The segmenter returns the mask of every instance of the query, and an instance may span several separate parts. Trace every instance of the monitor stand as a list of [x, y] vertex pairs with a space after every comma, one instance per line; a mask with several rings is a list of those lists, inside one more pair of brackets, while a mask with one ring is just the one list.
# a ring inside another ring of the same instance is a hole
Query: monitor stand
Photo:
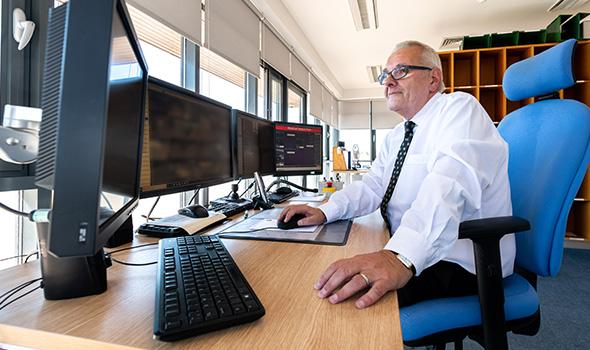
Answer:
[[37, 223], [37, 229], [39, 241], [40, 258], [41, 262], [42, 282], [45, 298], [48, 300], [58, 300], [74, 298], [103, 293], [107, 288], [106, 270], [110, 265], [110, 260], [105, 259], [104, 253], [102, 247], [93, 257], [83, 257], [57, 258], [49, 253], [47, 247], [47, 238], [49, 226], [47, 223]]

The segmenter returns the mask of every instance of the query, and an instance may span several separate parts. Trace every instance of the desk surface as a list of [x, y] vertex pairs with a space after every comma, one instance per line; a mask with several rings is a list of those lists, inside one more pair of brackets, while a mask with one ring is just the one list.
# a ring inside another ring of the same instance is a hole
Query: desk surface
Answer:
[[[224, 243], [265, 307], [267, 315], [255, 322], [171, 343], [154, 340], [152, 336], [156, 265], [137, 267], [114, 264], [108, 271], [108, 290], [100, 295], [60, 301], [48, 301], [43, 298], [42, 291], [36, 291], [0, 311], [0, 323], [140, 348], [155, 349], [229, 348], [240, 349], [281, 349], [298, 348], [349, 349], [402, 348], [396, 293], [389, 293], [375, 305], [363, 310], [357, 310], [352, 300], [336, 305], [320, 299], [312, 286], [329, 264], [338, 259], [381, 249], [388, 240], [378, 213], [355, 220], [346, 247], [278, 242], [223, 239]], [[38, 261], [0, 271], [0, 293], [41, 275]], [[118, 259], [135, 262], [147, 262], [157, 260], [157, 245], [115, 254]], [[157, 240], [136, 237], [134, 244]], [[0, 343], [4, 339], [0, 331]]]

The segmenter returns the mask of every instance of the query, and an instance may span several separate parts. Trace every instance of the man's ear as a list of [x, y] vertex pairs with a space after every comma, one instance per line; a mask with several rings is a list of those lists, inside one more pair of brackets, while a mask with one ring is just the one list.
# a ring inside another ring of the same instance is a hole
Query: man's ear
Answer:
[[431, 81], [429, 87], [429, 91], [432, 92], [438, 92], [442, 78], [442, 73], [441, 69], [435, 67], [432, 69], [431, 76]]

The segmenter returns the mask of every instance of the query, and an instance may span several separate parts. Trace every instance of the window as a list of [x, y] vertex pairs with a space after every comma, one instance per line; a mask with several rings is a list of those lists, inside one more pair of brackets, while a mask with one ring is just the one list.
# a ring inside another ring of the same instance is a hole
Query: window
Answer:
[[[200, 74], [200, 93], [214, 99], [226, 104], [236, 109], [245, 110], [246, 98], [245, 87], [246, 71], [226, 60], [220, 56], [205, 48], [201, 48], [200, 51], [201, 56], [200, 61], [201, 65]], [[215, 186], [208, 187], [208, 191], [209, 200], [213, 200], [222, 197], [227, 196], [230, 192], [230, 187], [227, 183]]]
[[[141, 11], [127, 4], [130, 16], [141, 46], [142, 51], [147, 62], [150, 75], [176, 85], [182, 85], [181, 78], [182, 55], [181, 51], [183, 36]], [[176, 214], [177, 209], [182, 205], [182, 195], [177, 193], [163, 196], [159, 199], [158, 203], [153, 211], [150, 215], [151, 218], [159, 218]], [[157, 197], [140, 200], [138, 206], [133, 212], [133, 223], [135, 228], [144, 223]]]
[[271, 72], [269, 75], [270, 86], [268, 99], [270, 106], [269, 108], [270, 112], [270, 119], [273, 121], [282, 121], [282, 88], [283, 86], [281, 77], [277, 74]]
[[128, 5], [129, 12], [145, 58], [148, 66], [150, 75], [177, 85], [181, 86], [181, 52], [182, 36], [170, 28], [132, 6]]
[[370, 161], [371, 139], [371, 134], [369, 129], [352, 129], [348, 130], [339, 130], [339, 140], [345, 142], [345, 149], [352, 152], [354, 145], [358, 145], [359, 149], [359, 160]]
[[267, 114], [264, 102], [265, 88], [265, 75], [266, 73], [263, 67], [260, 67], [260, 77], [257, 81], [257, 113], [256, 113], [259, 117], [266, 118]]
[[305, 98], [304, 99], [305, 92], [290, 82], [288, 85], [287, 106], [287, 121], [295, 123], [303, 123], [305, 114], [305, 108], [304, 104]]

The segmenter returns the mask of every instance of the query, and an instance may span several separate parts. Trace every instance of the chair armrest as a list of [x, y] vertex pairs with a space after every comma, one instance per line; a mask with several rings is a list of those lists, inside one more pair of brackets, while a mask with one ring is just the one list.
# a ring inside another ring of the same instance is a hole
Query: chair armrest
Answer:
[[525, 231], [530, 229], [530, 223], [525, 219], [515, 216], [505, 216], [503, 217], [499, 217], [471, 220], [462, 222], [459, 227], [459, 239], [466, 239], [476, 240], [490, 238], [501, 238], [503, 235], [511, 233]]
[[504, 305], [504, 294], [502, 278], [502, 270], [499, 241], [506, 234], [523, 231], [530, 229], [530, 224], [527, 220], [514, 216], [506, 216], [473, 220], [462, 222], [459, 227], [459, 239], [469, 239], [473, 242], [478, 291], [482, 316], [482, 320], [485, 348], [490, 349], [507, 349], [507, 340], [505, 330], [505, 319], [504, 308], [499, 306]]

